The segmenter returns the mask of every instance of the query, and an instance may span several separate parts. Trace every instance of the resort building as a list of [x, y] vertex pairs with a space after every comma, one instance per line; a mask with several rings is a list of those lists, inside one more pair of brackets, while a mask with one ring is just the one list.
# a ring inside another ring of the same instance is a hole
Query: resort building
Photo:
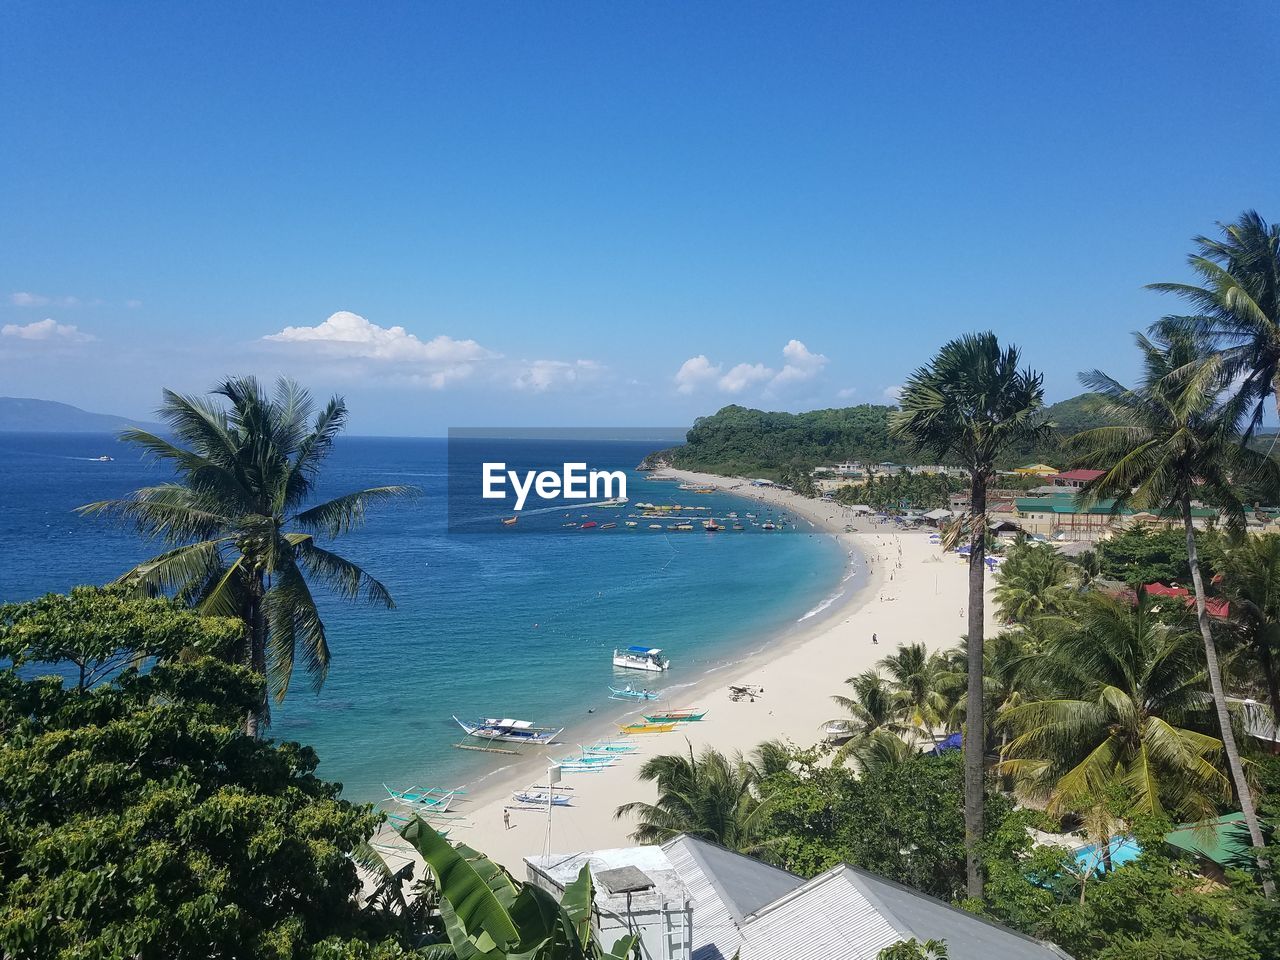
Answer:
[[[1092, 541], [1105, 538], [1115, 531], [1139, 524], [1158, 527], [1179, 526], [1182, 518], [1173, 510], [1156, 513], [1117, 507], [1113, 499], [1102, 499], [1089, 506], [1081, 505], [1076, 494], [1063, 491], [1055, 495], [1042, 497], [1020, 497], [1015, 501], [1016, 520], [1026, 533], [1053, 539]], [[1197, 529], [1207, 529], [1219, 522], [1218, 510], [1201, 506], [1192, 506], [1193, 524]]]
[[883, 948], [904, 940], [945, 940], [951, 960], [1071, 960], [1064, 951], [857, 868], [842, 864], [809, 880], [708, 842], [682, 834], [664, 844], [526, 858], [527, 880], [558, 897], [588, 863], [596, 885], [591, 922], [602, 942], [610, 944], [629, 932], [640, 936], [640, 957], [654, 960], [874, 960]]
[[1050, 465], [1044, 464], [1030, 464], [1014, 469], [1011, 473], [1021, 476], [1036, 476], [1048, 478], [1058, 475], [1058, 469]]
[[1051, 478], [1053, 486], [1077, 489], [1082, 488], [1092, 481], [1103, 475], [1105, 470], [1077, 469], [1056, 474]]

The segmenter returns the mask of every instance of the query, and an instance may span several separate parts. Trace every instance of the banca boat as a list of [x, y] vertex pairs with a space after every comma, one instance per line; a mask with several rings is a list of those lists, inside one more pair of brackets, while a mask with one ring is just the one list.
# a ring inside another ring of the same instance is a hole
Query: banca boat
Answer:
[[551, 744], [564, 728], [553, 728], [536, 726], [530, 721], [507, 718], [501, 719], [486, 718], [469, 722], [454, 716], [455, 722], [470, 736], [485, 740], [518, 743]]
[[549, 793], [545, 791], [526, 790], [513, 792], [513, 799], [519, 802], [544, 807], [549, 805], [560, 806], [570, 806], [572, 799], [571, 795], [559, 793]]
[[701, 721], [704, 717], [707, 711], [697, 708], [684, 709], [664, 711], [651, 715], [645, 715], [645, 721], [652, 723], [687, 722]]
[[663, 723], [641, 722], [637, 721], [629, 724], [620, 725], [621, 732], [628, 735], [672, 732], [676, 727], [676, 722], [671, 722]]
[[629, 685], [624, 688], [620, 688], [609, 687], [611, 694], [610, 699], [645, 701], [661, 699], [658, 694], [647, 689], [635, 690]]
[[448, 811], [450, 804], [460, 791], [454, 790], [445, 790], [441, 788], [431, 788], [419, 789], [416, 785], [402, 791], [395, 790], [382, 783], [388, 795], [389, 800], [411, 809], [431, 811], [441, 813]]
[[649, 648], [637, 645], [633, 645], [621, 650], [615, 648], [613, 652], [613, 666], [623, 668], [659, 672], [667, 670], [670, 666], [669, 659], [664, 660], [661, 655], [663, 651], [659, 648]]

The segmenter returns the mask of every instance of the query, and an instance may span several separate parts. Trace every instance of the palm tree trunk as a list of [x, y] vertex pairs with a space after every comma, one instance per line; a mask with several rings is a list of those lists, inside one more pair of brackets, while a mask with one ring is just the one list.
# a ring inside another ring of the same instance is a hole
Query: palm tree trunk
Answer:
[[263, 601], [265, 590], [263, 579], [260, 573], [255, 572], [250, 589], [251, 597], [247, 613], [250, 647], [250, 668], [263, 678], [261, 704], [247, 712], [245, 726], [245, 735], [255, 739], [259, 737], [262, 720], [266, 714], [266, 628]]
[[[1184, 494], [1181, 503], [1187, 544], [1188, 560], [1195, 592], [1198, 623], [1205, 649], [1206, 663], [1212, 695], [1230, 775], [1238, 797], [1253, 847], [1262, 849], [1264, 841], [1250, 788], [1245, 778], [1228, 711], [1218, 658], [1209, 620], [1192, 519], [1190, 495]], [[1257, 862], [1263, 881], [1264, 894], [1268, 897], [1274, 896], [1275, 887], [1269, 876], [1269, 863], [1265, 857], [1259, 856]]]
[[974, 469], [971, 480], [971, 513], [972, 523], [969, 565], [968, 632], [967, 640], [968, 686], [964, 737], [965, 811], [965, 839], [968, 897], [982, 898], [984, 881], [978, 849], [984, 835], [984, 778], [986, 743], [984, 716], [984, 614], [986, 507], [986, 475], [982, 470]]

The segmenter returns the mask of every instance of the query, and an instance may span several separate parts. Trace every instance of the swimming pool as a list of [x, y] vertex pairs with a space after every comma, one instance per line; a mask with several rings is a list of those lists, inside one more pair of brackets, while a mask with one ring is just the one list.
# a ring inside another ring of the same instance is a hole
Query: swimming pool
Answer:
[[[1111, 865], [1118, 866], [1131, 862], [1140, 856], [1141, 848], [1133, 837], [1116, 836], [1111, 838], [1105, 848], [1110, 857]], [[1075, 858], [1078, 868], [1082, 871], [1092, 872], [1104, 870], [1105, 859], [1095, 843], [1079, 848], [1075, 853]]]

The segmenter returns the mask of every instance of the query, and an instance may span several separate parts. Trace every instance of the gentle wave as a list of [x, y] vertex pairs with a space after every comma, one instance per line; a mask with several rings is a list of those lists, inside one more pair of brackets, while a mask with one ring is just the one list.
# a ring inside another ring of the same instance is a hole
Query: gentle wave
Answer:
[[815, 616], [826, 610], [844, 596], [845, 590], [840, 591], [829, 597], [824, 600], [816, 606], [797, 619], [797, 623], [802, 622]]

